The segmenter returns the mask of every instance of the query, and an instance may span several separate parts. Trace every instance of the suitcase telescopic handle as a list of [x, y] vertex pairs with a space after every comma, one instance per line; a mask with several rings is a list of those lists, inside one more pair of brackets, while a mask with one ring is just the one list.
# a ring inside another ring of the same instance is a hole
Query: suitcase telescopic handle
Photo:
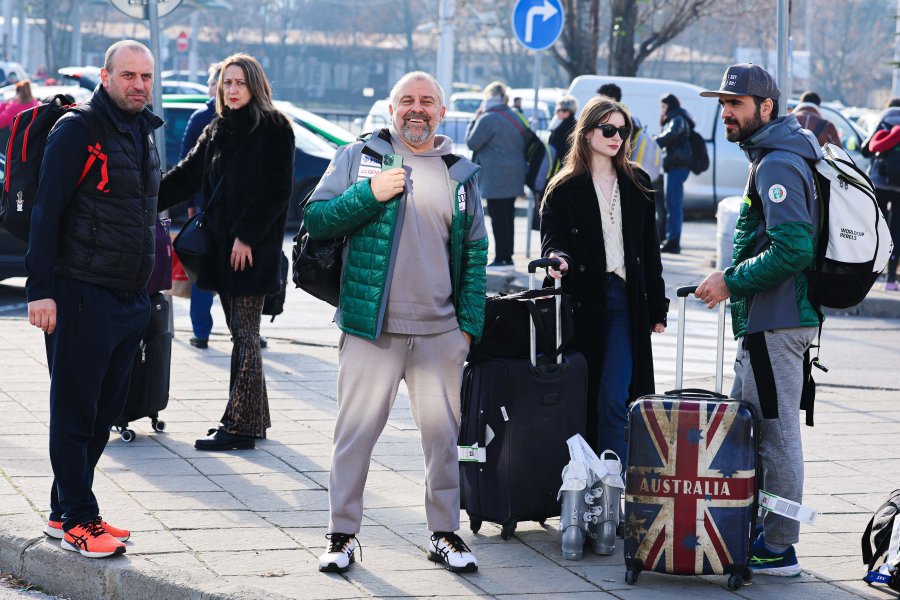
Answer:
[[[528, 266], [529, 278], [529, 290], [535, 290], [537, 283], [536, 272], [538, 268], [544, 268], [548, 269], [551, 267], [558, 268], [562, 262], [557, 258], [541, 258], [529, 262]], [[556, 316], [555, 320], [556, 348], [559, 349], [562, 344], [561, 307], [562, 301], [561, 294], [555, 294], [555, 312]], [[530, 358], [532, 366], [537, 366], [536, 331], [534, 321], [529, 318], [530, 332]], [[559, 290], [561, 286], [561, 277], [554, 279], [554, 288]], [[557, 356], [557, 363], [561, 364], [563, 359], [561, 351]]]
[[[685, 318], [687, 297], [695, 293], [698, 286], [685, 286], [677, 288], [676, 294], [681, 300], [679, 304], [679, 316], [676, 359], [676, 389], [681, 389], [683, 384], [684, 345], [685, 335]], [[717, 336], [716, 377], [715, 384], [715, 392], [721, 395], [723, 386], [725, 319], [726, 301], [721, 301], [719, 305]]]

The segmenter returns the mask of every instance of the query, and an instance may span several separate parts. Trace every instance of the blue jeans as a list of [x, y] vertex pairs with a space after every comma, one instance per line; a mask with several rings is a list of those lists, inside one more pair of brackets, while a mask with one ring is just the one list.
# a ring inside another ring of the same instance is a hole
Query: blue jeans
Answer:
[[683, 216], [684, 184], [689, 174], [689, 168], [685, 167], [667, 172], [665, 178], [666, 187], [665, 192], [665, 199], [668, 216], [666, 240], [673, 243], [680, 243], [680, 239], [682, 230]]
[[213, 292], [200, 289], [196, 285], [192, 285], [190, 303], [190, 315], [194, 337], [205, 340], [209, 338], [213, 325], [213, 321], [211, 312], [214, 296]]
[[604, 450], [611, 449], [619, 455], [624, 466], [626, 462], [627, 447], [625, 439], [625, 431], [627, 424], [627, 408], [630, 384], [633, 370], [631, 328], [626, 287], [625, 281], [614, 275], [607, 274], [606, 318], [600, 340], [603, 345], [604, 358], [600, 378], [598, 404], [598, 454]]

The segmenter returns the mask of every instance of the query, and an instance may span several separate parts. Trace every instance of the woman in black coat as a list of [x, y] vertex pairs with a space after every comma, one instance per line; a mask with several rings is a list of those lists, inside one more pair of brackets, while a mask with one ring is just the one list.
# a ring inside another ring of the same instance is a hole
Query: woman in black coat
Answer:
[[610, 448], [626, 461], [625, 429], [627, 422], [627, 405], [638, 397], [655, 391], [650, 333], [665, 331], [667, 307], [656, 227], [652, 188], [648, 176], [627, 158], [630, 154], [631, 123], [623, 106], [607, 98], [595, 97], [585, 106], [576, 125], [573, 143], [562, 168], [548, 185], [541, 211], [542, 255], [563, 259], [559, 271], [551, 269], [551, 277], [562, 278], [562, 286], [574, 302], [576, 332], [574, 347], [585, 355], [589, 366], [588, 440], [597, 453]]
[[218, 117], [208, 125], [189, 154], [162, 179], [159, 196], [159, 209], [163, 210], [190, 199], [199, 192], [207, 199], [206, 222], [215, 250], [215, 259], [197, 283], [200, 287], [218, 292], [233, 341], [229, 400], [219, 428], [209, 430], [208, 437], [196, 440], [195, 447], [201, 450], [253, 449], [256, 438], [265, 438], [267, 428], [271, 425], [261, 356], [259, 330], [265, 296], [280, 288], [280, 264], [287, 209], [293, 185], [294, 137], [290, 122], [272, 104], [270, 85], [259, 62], [247, 54], [235, 54], [224, 61], [217, 88], [216, 107]]

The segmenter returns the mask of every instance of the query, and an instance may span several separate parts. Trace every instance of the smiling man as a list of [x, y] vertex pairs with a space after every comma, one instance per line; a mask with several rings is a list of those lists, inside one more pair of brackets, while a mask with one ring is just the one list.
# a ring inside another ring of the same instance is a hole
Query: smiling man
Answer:
[[157, 199], [160, 177], [159, 160], [152, 134], [163, 122], [146, 108], [153, 85], [153, 56], [141, 43], [125, 39], [107, 49], [100, 83], [87, 103], [61, 117], [49, 134], [40, 172], [26, 257], [29, 322], [44, 332], [50, 379], [50, 458], [54, 476], [46, 534], [60, 539], [63, 548], [94, 558], [124, 553], [130, 531], [110, 525], [100, 517], [98, 502], [92, 491], [93, 472], [109, 438], [109, 429], [123, 410], [134, 358], [151, 313], [145, 286], [154, 264], [154, 241]]
[[461, 375], [471, 340], [481, 335], [484, 316], [487, 241], [481, 200], [474, 182], [477, 166], [451, 152], [451, 139], [434, 134], [445, 113], [443, 90], [430, 74], [414, 71], [399, 79], [390, 96], [391, 127], [374, 132], [338, 150], [305, 210], [304, 217], [310, 236], [320, 239], [347, 236], [338, 311], [335, 320], [342, 332], [339, 344], [338, 404], [329, 487], [330, 513], [328, 544], [318, 563], [320, 572], [345, 572], [354, 561], [363, 513], [363, 494], [373, 448], [385, 426], [401, 380], [406, 381], [412, 413], [420, 431], [425, 460], [425, 512], [431, 536], [427, 543], [430, 559], [455, 572], [477, 571], [477, 561], [459, 535], [460, 499], [457, 442], [460, 419]]
[[[753, 164], [734, 235], [733, 266], [711, 274], [697, 287], [696, 296], [711, 308], [730, 297], [732, 302], [732, 324], [735, 338], [741, 340], [734, 365], [735, 377], [731, 397], [753, 404], [760, 415], [760, 447], [763, 470], [762, 490], [798, 503], [802, 502], [804, 467], [798, 414], [804, 383], [804, 368], [808, 351], [821, 320], [819, 312], [807, 295], [808, 283], [805, 272], [813, 266], [819, 217], [811, 162], [823, 158], [816, 137], [809, 131], [801, 128], [794, 114], [777, 118], [780, 92], [772, 76], [759, 66], [740, 63], [727, 68], [719, 90], [702, 92], [701, 96], [718, 98], [728, 141], [737, 142]], [[769, 511], [765, 516], [762, 530], [754, 544], [750, 568], [763, 575], [798, 576], [801, 571], [793, 545], [799, 540], [799, 522]]]

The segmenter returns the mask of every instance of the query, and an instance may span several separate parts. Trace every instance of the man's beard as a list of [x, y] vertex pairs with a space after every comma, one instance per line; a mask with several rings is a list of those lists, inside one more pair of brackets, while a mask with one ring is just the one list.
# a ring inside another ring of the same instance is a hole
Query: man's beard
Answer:
[[744, 123], [731, 119], [724, 124], [738, 124], [738, 129], [726, 130], [726, 139], [731, 142], [743, 143], [766, 124], [762, 121], [759, 107], [756, 107], [755, 113], [751, 119]]
[[[434, 132], [429, 123], [427, 114], [422, 113], [414, 113], [406, 115], [404, 122], [400, 132], [403, 138], [408, 142], [415, 144], [420, 144], [428, 140]], [[413, 132], [407, 121], [411, 118], [420, 118], [424, 120], [422, 131], [418, 134]]]

